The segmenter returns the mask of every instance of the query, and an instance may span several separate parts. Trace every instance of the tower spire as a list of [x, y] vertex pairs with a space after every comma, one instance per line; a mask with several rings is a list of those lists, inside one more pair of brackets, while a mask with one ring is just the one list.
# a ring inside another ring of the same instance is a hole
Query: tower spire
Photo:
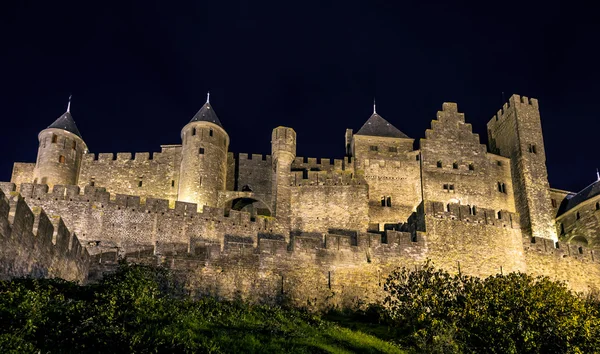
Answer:
[[210, 103], [210, 91], [208, 91], [207, 94], [207, 98], [206, 103]]
[[71, 94], [69, 97], [67, 109], [67, 112], [70, 113], [71, 102], [72, 96]]
[[373, 103], [373, 114], [377, 114], [376, 111], [376, 101], [374, 96]]

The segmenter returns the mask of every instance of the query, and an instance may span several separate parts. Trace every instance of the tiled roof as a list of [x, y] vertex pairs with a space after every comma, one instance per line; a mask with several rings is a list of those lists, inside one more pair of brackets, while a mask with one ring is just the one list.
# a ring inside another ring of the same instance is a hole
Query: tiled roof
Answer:
[[213, 108], [212, 107], [209, 102], [206, 102], [201, 108], [194, 116], [191, 120], [190, 122], [204, 121], [213, 123], [223, 128], [223, 127]]
[[80, 133], [72, 117], [71, 113], [67, 111], [51, 124], [48, 128], [52, 128], [61, 129], [68, 131], [76, 135], [81, 138], [82, 138]]
[[382, 117], [376, 113], [374, 113], [360, 129], [355, 135], [377, 136], [381, 137], [404, 138], [409, 138], [409, 137], [391, 124]]

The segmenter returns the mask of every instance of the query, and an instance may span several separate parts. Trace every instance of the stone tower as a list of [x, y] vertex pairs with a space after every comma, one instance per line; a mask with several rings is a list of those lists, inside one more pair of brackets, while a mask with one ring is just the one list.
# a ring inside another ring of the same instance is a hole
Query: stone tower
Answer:
[[70, 112], [70, 98], [67, 111], [63, 114], [47, 128], [41, 131], [38, 136], [39, 145], [37, 158], [33, 173], [33, 183], [47, 184], [51, 190], [54, 185], [77, 185], [78, 179], [83, 154], [87, 152], [87, 147], [80, 134]]
[[272, 205], [273, 215], [278, 217], [285, 218], [289, 217], [290, 213], [291, 191], [290, 192], [291, 176], [291, 166], [296, 156], [296, 132], [291, 128], [281, 126], [274, 129], [272, 133], [272, 164], [273, 168], [272, 177]]
[[227, 155], [229, 143], [229, 136], [222, 126], [208, 99], [207, 101], [186, 126], [181, 130], [182, 144], [182, 162], [181, 160], [178, 200], [198, 204], [199, 210], [204, 206], [216, 207], [218, 203], [218, 192], [225, 190], [227, 167]]
[[512, 95], [508, 102], [487, 124], [488, 129], [489, 145], [491, 152], [510, 158], [516, 210], [520, 215], [520, 221], [524, 236], [530, 236], [557, 239], [556, 231], [554, 225], [547, 173], [545, 151], [538, 103], [537, 99], [530, 99], [516, 95]]

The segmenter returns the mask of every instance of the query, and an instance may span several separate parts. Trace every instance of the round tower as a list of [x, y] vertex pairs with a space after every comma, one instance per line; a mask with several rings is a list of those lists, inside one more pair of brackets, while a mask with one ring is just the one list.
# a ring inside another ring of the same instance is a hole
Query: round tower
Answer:
[[47, 128], [41, 131], [38, 136], [39, 145], [36, 163], [33, 174], [33, 183], [47, 184], [51, 190], [54, 185], [77, 185], [83, 153], [87, 153], [87, 147], [80, 134], [70, 112], [71, 99], [69, 98], [67, 111], [63, 114], [53, 123]]
[[291, 197], [290, 189], [291, 179], [291, 166], [296, 156], [296, 132], [291, 128], [281, 126], [274, 129], [272, 133], [272, 162], [273, 166], [272, 181], [272, 196], [273, 214], [280, 218], [284, 218], [289, 217]]
[[229, 136], [222, 126], [208, 99], [207, 101], [187, 125], [181, 131], [182, 145], [182, 158], [180, 173], [178, 200], [198, 204], [199, 209], [204, 206], [216, 207], [218, 203], [218, 191], [225, 190], [227, 169], [227, 155], [229, 143]]

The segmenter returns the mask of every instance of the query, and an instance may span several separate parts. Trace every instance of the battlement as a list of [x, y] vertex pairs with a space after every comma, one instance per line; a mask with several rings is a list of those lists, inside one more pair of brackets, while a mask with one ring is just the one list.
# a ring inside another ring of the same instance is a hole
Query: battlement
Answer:
[[43, 209], [35, 207], [31, 209], [19, 194], [12, 192], [8, 195], [3, 192], [11, 187], [4, 184], [0, 190], [0, 241], [2, 245], [0, 252], [3, 263], [0, 267], [0, 277], [30, 276], [37, 277], [56, 276], [66, 279], [82, 281], [86, 279], [89, 262], [89, 254], [81, 245], [77, 237], [68, 230], [60, 217], [48, 217]]
[[272, 163], [272, 159], [271, 155], [257, 154], [239, 153], [238, 156], [239, 161], [246, 161], [244, 162], [249, 163], [245, 160], [252, 161], [252, 163], [263, 163], [270, 164]]
[[451, 203], [445, 204], [441, 202], [430, 201], [425, 203], [425, 214], [437, 218], [455, 220], [465, 222], [483, 224], [494, 226], [511, 228], [516, 229], [520, 228], [518, 215], [504, 210], [495, 210], [476, 207], [478, 206], [463, 205], [455, 203]]
[[[168, 199], [146, 198], [144, 202], [139, 196], [135, 196], [119, 194], [110, 194], [103, 188], [86, 186], [82, 194], [78, 186], [69, 186], [55, 185], [51, 193], [46, 185], [25, 183], [20, 185], [20, 194], [25, 198], [30, 198], [40, 201], [57, 201], [62, 200], [72, 202], [95, 204], [100, 208], [110, 208], [150, 214], [157, 213], [162, 215], [169, 214], [174, 216], [195, 217], [234, 225], [253, 224], [260, 229], [272, 229], [276, 220], [270, 217], [257, 215], [254, 219], [249, 213], [232, 210], [226, 215], [225, 209], [205, 206], [202, 212], [198, 212], [197, 204], [178, 201], [171, 207]], [[14, 192], [16, 188], [15, 184], [3, 182], [0, 185], [0, 190]]]
[[366, 185], [366, 183], [363, 179], [357, 178], [352, 173], [348, 172], [312, 171], [292, 171], [291, 186], [337, 186], [360, 185]]
[[340, 171], [344, 169], [344, 160], [342, 159], [321, 158], [305, 157], [296, 157], [292, 163], [292, 169], [303, 169], [317, 171]]
[[161, 161], [168, 158], [179, 151], [181, 146], [179, 145], [163, 145], [161, 148], [161, 152], [137, 152], [133, 153], [129, 152], [107, 153], [87, 153], [83, 155], [83, 161], [85, 162], [98, 164], [101, 163], [123, 163], [131, 161], [136, 162]]
[[553, 256], [557, 258], [565, 258], [569, 257], [585, 262], [600, 263], [600, 255], [596, 253], [596, 251], [590, 248], [583, 246], [539, 237], [534, 237], [530, 238], [523, 238], [524, 251], [534, 252]]
[[539, 108], [538, 100], [534, 98], [529, 98], [525, 96], [521, 96], [514, 93], [509, 99], [509, 101], [503, 104], [502, 108], [498, 110], [497, 114], [493, 116], [488, 125], [488, 126], [494, 121], [499, 121], [508, 113], [510, 109], [519, 105], [525, 105], [534, 107]]

